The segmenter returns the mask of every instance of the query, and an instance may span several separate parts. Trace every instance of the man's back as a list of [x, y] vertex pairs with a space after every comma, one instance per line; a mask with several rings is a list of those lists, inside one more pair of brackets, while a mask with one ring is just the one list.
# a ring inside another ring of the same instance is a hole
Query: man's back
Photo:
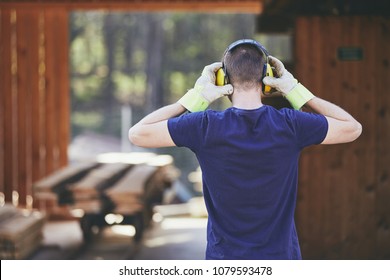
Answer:
[[294, 214], [297, 188], [298, 160], [301, 149], [306, 146], [319, 143], [324, 139], [327, 131], [327, 122], [323, 116], [309, 114], [287, 109], [277, 110], [267, 105], [253, 110], [243, 110], [232, 107], [222, 112], [210, 111], [186, 115], [169, 121], [168, 126], [173, 140], [177, 146], [186, 146], [194, 151], [199, 161], [203, 174], [204, 195], [209, 214], [207, 258], [212, 259], [300, 259], [300, 252], [294, 222]]
[[[263, 51], [258, 51], [252, 47], [257, 44], [251, 40], [240, 40], [230, 45], [223, 55], [223, 62], [216, 62], [205, 67], [193, 87], [175, 103], [163, 107], [149, 114], [130, 129], [129, 138], [135, 145], [146, 147], [161, 147], [184, 146], [193, 150], [197, 156], [203, 172], [204, 194], [209, 213], [207, 258], [226, 259], [289, 259], [300, 258], [298, 241], [293, 219], [297, 189], [297, 171], [299, 152], [302, 148], [314, 144], [334, 144], [351, 142], [358, 138], [362, 131], [362, 126], [354, 117], [338, 106], [315, 96], [288, 72], [281, 61]], [[279, 111], [267, 106], [263, 106], [262, 95], [264, 86], [270, 86], [286, 98], [294, 110], [285, 109]], [[213, 101], [228, 95], [233, 107], [223, 112], [204, 111]], [[229, 84], [216, 86], [216, 75], [222, 71], [223, 77], [218, 81]], [[303, 107], [315, 113], [311, 114], [298, 111]], [[187, 111], [194, 113], [182, 115]], [[272, 72], [274, 77], [266, 75]]]

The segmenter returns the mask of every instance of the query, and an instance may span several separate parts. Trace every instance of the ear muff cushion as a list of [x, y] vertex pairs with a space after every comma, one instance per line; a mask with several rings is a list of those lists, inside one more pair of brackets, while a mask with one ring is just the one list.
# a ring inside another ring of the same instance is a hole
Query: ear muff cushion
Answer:
[[[274, 76], [274, 74], [272, 69], [270, 65], [270, 64], [267, 63], [266, 66], [266, 71], [265, 76], [275, 77]], [[264, 85], [264, 93], [269, 93], [271, 91], [271, 87], [267, 85]]]
[[217, 86], [221, 86], [225, 85], [226, 80], [224, 79], [226, 78], [225, 73], [223, 69], [224, 68], [220, 68], [217, 72], [216, 77], [216, 84]]

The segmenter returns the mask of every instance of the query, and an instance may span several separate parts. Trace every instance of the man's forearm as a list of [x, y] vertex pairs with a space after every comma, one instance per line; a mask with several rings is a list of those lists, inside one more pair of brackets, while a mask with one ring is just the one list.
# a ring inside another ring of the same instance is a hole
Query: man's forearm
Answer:
[[184, 113], [187, 110], [182, 105], [178, 103], [173, 103], [175, 104], [168, 105], [157, 110], [149, 114], [142, 119], [139, 123], [140, 124], [151, 124], [155, 123], [175, 117], [176, 117]]
[[350, 114], [340, 107], [330, 102], [317, 97], [315, 97], [306, 103], [304, 107], [308, 108], [315, 112], [316, 113], [342, 121], [349, 121], [356, 122], [356, 121]]

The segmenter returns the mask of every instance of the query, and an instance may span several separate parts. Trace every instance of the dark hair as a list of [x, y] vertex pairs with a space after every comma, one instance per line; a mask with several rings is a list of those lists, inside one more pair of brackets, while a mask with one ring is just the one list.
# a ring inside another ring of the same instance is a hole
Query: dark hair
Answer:
[[239, 46], [238, 46], [224, 54], [223, 61], [227, 74], [230, 83], [234, 86], [239, 86], [248, 89], [252, 87], [256, 87], [261, 85], [262, 79], [263, 70], [265, 61], [265, 56], [256, 48], [258, 47], [248, 44], [244, 44]]

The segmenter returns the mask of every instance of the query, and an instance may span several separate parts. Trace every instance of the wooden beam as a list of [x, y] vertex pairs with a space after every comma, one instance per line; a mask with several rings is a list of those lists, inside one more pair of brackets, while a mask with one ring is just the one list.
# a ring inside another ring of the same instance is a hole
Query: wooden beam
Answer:
[[390, 219], [389, 203], [390, 197], [390, 150], [388, 144], [390, 140], [390, 97], [387, 93], [390, 86], [390, 53], [387, 51], [390, 47], [390, 35], [388, 31], [390, 28], [390, 20], [376, 19], [376, 24], [381, 27], [378, 32], [379, 39], [375, 40], [376, 53], [381, 54], [381, 60], [375, 60], [378, 71], [378, 76], [375, 82], [378, 83], [378, 98], [377, 116], [376, 123], [377, 130], [376, 159], [376, 167], [377, 165], [376, 176], [377, 185], [376, 194], [376, 220], [378, 224], [376, 231], [376, 257], [385, 259], [390, 257], [390, 229], [389, 231]]
[[213, 1], [207, 0], [160, 0], [146, 0], [142, 1], [138, 0], [118, 0], [114, 1], [110, 0], [81, 0], [77, 1], [71, 0], [62, 0], [58, 1], [48, 0], [18, 0], [14, 1], [8, 0], [3, 0], [0, 4], [0, 8], [4, 7], [11, 8], [60, 8], [72, 10], [100, 9], [111, 10], [147, 11], [179, 11], [202, 12], [220, 12], [243, 13], [251, 13], [258, 14], [262, 12], [263, 8], [263, 0], [244, 0], [240, 1], [236, 0], [217, 0]]
[[15, 44], [14, 39], [15, 27], [15, 13], [10, 9], [1, 9], [1, 52], [0, 75], [0, 81], [1, 103], [4, 109], [3, 114], [4, 118], [2, 127], [4, 136], [2, 148], [4, 152], [4, 166], [3, 177], [4, 184], [1, 191], [4, 192], [6, 202], [11, 202], [13, 189], [17, 184], [16, 168], [17, 164], [17, 155], [16, 151], [17, 143], [15, 137], [15, 131], [16, 127], [15, 118], [16, 114], [15, 109], [16, 105], [15, 102], [13, 86], [13, 78], [16, 65], [12, 63], [14, 59], [13, 50]]
[[56, 70], [56, 105], [58, 109], [57, 117], [58, 127], [57, 143], [59, 151], [57, 168], [65, 166], [68, 164], [68, 156], [67, 152], [70, 139], [70, 97], [69, 68], [69, 16], [67, 12], [62, 11], [58, 11], [57, 15], [57, 21], [55, 27], [57, 33], [57, 37], [55, 41], [56, 45], [56, 50], [55, 59], [57, 63], [55, 64]]
[[32, 181], [34, 182], [42, 178], [45, 174], [46, 159], [45, 152], [45, 62], [44, 58], [45, 54], [44, 39], [45, 41], [44, 32], [44, 16], [43, 12], [37, 13], [38, 18], [36, 34], [37, 46], [36, 55], [36, 73], [35, 71], [37, 87], [32, 93], [32, 101], [31, 105], [32, 115], [32, 160], [33, 164], [32, 169]]
[[16, 23], [17, 71], [17, 89], [16, 93], [17, 97], [17, 134], [18, 164], [17, 168], [18, 172], [18, 183], [19, 203], [24, 206], [25, 205], [27, 178], [27, 167], [26, 169], [27, 153], [26, 144], [27, 140], [30, 135], [27, 135], [27, 116], [26, 114], [28, 106], [27, 101], [27, 97], [30, 93], [29, 76], [29, 71], [33, 71], [28, 66], [29, 46], [28, 38], [29, 40], [29, 15], [27, 10], [19, 10], [16, 15], [17, 19]]
[[45, 96], [46, 120], [45, 118], [46, 136], [46, 174], [66, 165], [67, 163], [67, 149], [69, 142], [69, 111], [70, 113], [69, 102], [68, 53], [69, 48], [68, 43], [68, 11], [59, 9], [45, 9], [44, 16], [45, 70]]
[[38, 57], [39, 37], [39, 13], [32, 10], [19, 9], [17, 13], [17, 80], [18, 110], [18, 149], [19, 153], [18, 164], [19, 184], [18, 188], [19, 192], [19, 201], [22, 205], [26, 205], [28, 201], [27, 196], [32, 196], [33, 165], [33, 141], [34, 135], [39, 133], [39, 130], [33, 129], [35, 117], [33, 110], [34, 97], [37, 97], [39, 77], [39, 61]]
[[[4, 142], [5, 134], [4, 128], [5, 126], [5, 115], [4, 113], [5, 109], [4, 104], [5, 106], [5, 93], [7, 90], [6, 74], [5, 73], [9, 68], [9, 54], [5, 44], [0, 44], [0, 193], [2, 193], [3, 197], [0, 197], [0, 203], [2, 203], [5, 195], [5, 171], [4, 173], [5, 165], [5, 154], [4, 150], [5, 140]], [[4, 27], [8, 27], [8, 22], [6, 22], [4, 26], [3, 20], [7, 20], [6, 13], [0, 9], [0, 38], [10, 39], [7, 35], [7, 30], [3, 30]]]
[[45, 9], [44, 18], [45, 53], [45, 128], [45, 150], [46, 162], [45, 173], [49, 174], [59, 168], [57, 163], [58, 155], [57, 136], [58, 138], [58, 109], [56, 106], [57, 85], [56, 84], [57, 80], [55, 76], [56, 74], [56, 66], [57, 62], [55, 58], [56, 48], [56, 39], [57, 39], [55, 27], [57, 23], [56, 13]]

